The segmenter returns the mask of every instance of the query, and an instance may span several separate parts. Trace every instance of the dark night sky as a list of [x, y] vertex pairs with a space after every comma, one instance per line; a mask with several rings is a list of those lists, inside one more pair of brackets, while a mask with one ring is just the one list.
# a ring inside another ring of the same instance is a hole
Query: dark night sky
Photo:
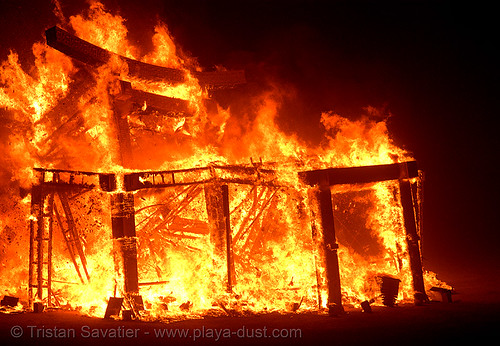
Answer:
[[[396, 143], [412, 151], [420, 166], [426, 172], [425, 203], [424, 256], [430, 269], [458, 271], [467, 270], [477, 264], [498, 268], [499, 260], [500, 228], [496, 222], [499, 207], [498, 154], [499, 145], [497, 127], [493, 122], [497, 115], [498, 83], [498, 41], [494, 28], [495, 19], [493, 9], [473, 2], [464, 5], [451, 1], [272, 1], [172, 1], [148, 0], [126, 1], [102, 1], [110, 8], [119, 8], [129, 27], [140, 28], [131, 35], [131, 40], [146, 43], [142, 38], [151, 33], [157, 17], [165, 21], [179, 45], [198, 59], [200, 65], [209, 68], [219, 64], [229, 68], [246, 68], [250, 83], [265, 82], [270, 76], [297, 91], [295, 99], [286, 99], [281, 111], [280, 122], [287, 131], [299, 131], [307, 138], [314, 138], [318, 130], [318, 119], [322, 111], [333, 110], [345, 116], [355, 116], [366, 105], [385, 107], [393, 115], [389, 121], [389, 127]], [[50, 1], [2, 1], [2, 43], [1, 60], [5, 58], [5, 47], [17, 47], [21, 55], [28, 55], [31, 44], [40, 39], [44, 29], [57, 23], [51, 12]], [[86, 6], [62, 4], [67, 15]]]

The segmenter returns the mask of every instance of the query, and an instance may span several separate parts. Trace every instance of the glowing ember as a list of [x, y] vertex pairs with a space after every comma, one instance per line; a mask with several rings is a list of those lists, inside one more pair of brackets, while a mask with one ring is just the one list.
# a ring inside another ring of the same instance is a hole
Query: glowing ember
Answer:
[[[276, 122], [281, 96], [278, 88], [259, 95], [245, 115], [223, 108], [208, 96], [211, 87], [227, 87], [217, 76], [239, 76], [235, 71], [203, 72], [193, 60], [180, 57], [165, 24], [158, 23], [153, 39], [154, 49], [145, 55], [126, 39], [125, 19], [108, 12], [101, 3], [93, 1], [87, 13], [69, 18], [66, 29], [54, 28], [48, 31], [57, 44], [80, 44], [70, 33], [85, 41], [103, 61], [77, 61], [44, 43], [33, 44], [35, 63], [31, 73], [25, 72], [14, 51], [0, 66], [0, 104], [10, 123], [8, 138], [2, 145], [4, 171], [13, 184], [2, 198], [0, 214], [0, 285], [4, 294], [20, 297], [25, 306], [30, 297], [47, 305], [79, 310], [91, 316], [104, 316], [109, 297], [125, 297], [124, 307], [145, 318], [173, 317], [250, 312], [321, 311], [332, 304], [332, 271], [329, 250], [339, 258], [341, 304], [357, 306], [364, 301], [382, 305], [381, 277], [398, 278], [397, 302], [413, 302], [416, 287], [415, 258], [419, 261], [417, 232], [421, 231], [418, 186], [423, 177], [406, 171], [413, 160], [410, 154], [392, 144], [385, 121], [366, 117], [353, 121], [331, 112], [321, 116], [325, 137], [320, 146], [312, 146], [280, 130]], [[396, 169], [397, 174], [381, 179], [336, 183], [309, 183], [301, 172], [374, 165]], [[321, 203], [333, 200], [332, 216], [339, 246], [336, 251], [329, 242]], [[143, 78], [145, 68], [171, 73], [174, 79]], [[425, 288], [442, 285], [432, 273], [424, 273]], [[405, 196], [410, 196], [411, 218], [402, 206]], [[408, 229], [408, 221], [416, 222], [415, 237]], [[19, 197], [18, 188], [32, 193]]]

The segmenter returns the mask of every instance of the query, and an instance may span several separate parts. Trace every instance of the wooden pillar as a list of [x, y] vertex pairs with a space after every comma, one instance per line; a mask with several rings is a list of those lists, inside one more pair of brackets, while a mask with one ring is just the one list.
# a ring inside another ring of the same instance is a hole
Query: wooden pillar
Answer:
[[131, 96], [124, 93], [124, 89], [127, 87], [126, 83], [121, 83], [122, 93], [113, 97], [113, 111], [119, 147], [119, 156], [122, 166], [128, 168], [132, 168], [133, 164], [133, 157], [130, 130], [128, 120], [128, 116], [131, 112], [133, 104]]
[[221, 258], [225, 257], [227, 268], [227, 289], [230, 293], [235, 282], [234, 257], [233, 259], [232, 240], [229, 207], [229, 201], [228, 184], [211, 183], [204, 186], [207, 211], [209, 223], [210, 238], [215, 250], [215, 255]]
[[329, 308], [330, 315], [338, 315], [343, 313], [340, 276], [339, 262], [337, 253], [338, 245], [336, 241], [333, 213], [332, 197], [329, 185], [321, 185], [315, 193], [315, 196], [319, 204], [319, 215], [323, 233], [323, 249], [325, 260], [325, 264], [328, 294], [328, 300], [327, 304]]
[[135, 226], [135, 220], [134, 197], [132, 193], [117, 193], [111, 195], [111, 208], [112, 236], [114, 240], [115, 252], [115, 262], [119, 273], [123, 273], [124, 282], [123, 283], [123, 288], [125, 295], [133, 296], [139, 294], [137, 259], [137, 242]]
[[[29, 305], [33, 309], [34, 298], [40, 302], [44, 299], [44, 289], [46, 290], [47, 306], [52, 306], [51, 276], [52, 274], [52, 248], [53, 218], [52, 220], [54, 197], [54, 192], [42, 187], [45, 178], [43, 174], [38, 185], [33, 185], [31, 193], [31, 213], [35, 218], [30, 219], [29, 265], [28, 291], [29, 297]], [[32, 289], [36, 288], [36, 296]]]
[[47, 222], [48, 222], [47, 255], [47, 299], [47, 306], [50, 307], [53, 305], [52, 302], [52, 262], [53, 240], [53, 208], [54, 204], [55, 192], [52, 192], [49, 196], [47, 201], [48, 205], [48, 209], [47, 214], [48, 218]]
[[411, 269], [414, 293], [414, 300], [416, 304], [420, 304], [428, 300], [425, 290], [419, 243], [419, 237], [417, 231], [410, 181], [407, 179], [400, 179], [399, 184], [403, 214], [405, 231]]
[[41, 185], [33, 185], [31, 192], [31, 214], [35, 216], [37, 219], [30, 218], [30, 231], [29, 266], [29, 303], [32, 308], [34, 295], [33, 288], [37, 288], [36, 293], [36, 297], [39, 301], [43, 299], [41, 287], [41, 274], [40, 272], [41, 268], [39, 259], [40, 257], [38, 242], [39, 232], [43, 224], [43, 194]]

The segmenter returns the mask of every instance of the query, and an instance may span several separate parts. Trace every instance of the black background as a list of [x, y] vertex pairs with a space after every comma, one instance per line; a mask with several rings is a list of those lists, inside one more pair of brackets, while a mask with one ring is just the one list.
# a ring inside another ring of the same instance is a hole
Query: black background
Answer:
[[[208, 68], [220, 65], [230, 68], [246, 68], [248, 78], [253, 84], [275, 79], [295, 92], [295, 97], [285, 99], [278, 121], [285, 131], [299, 133], [305, 139], [314, 142], [318, 136], [320, 112], [330, 110], [352, 118], [361, 113], [363, 107], [371, 105], [391, 113], [389, 128], [395, 143], [411, 151], [426, 174], [425, 193], [425, 216], [423, 245], [425, 266], [445, 276], [482, 274], [494, 276], [499, 274], [499, 240], [498, 127], [497, 123], [498, 75], [498, 38], [495, 33], [495, 10], [483, 4], [442, 1], [163, 1], [158, 0], [126, 1], [103, 1], [107, 8], [118, 12], [127, 19], [131, 41], [141, 43], [147, 50], [154, 25], [159, 19], [166, 22], [179, 47], [198, 59], [201, 66]], [[23, 60], [29, 61], [32, 42], [43, 40], [43, 30], [57, 23], [50, 0], [40, 1], [2, 1], [0, 31], [1, 57], [4, 61], [9, 48], [15, 49]], [[65, 16], [72, 15], [87, 7], [85, 2], [62, 3]]]

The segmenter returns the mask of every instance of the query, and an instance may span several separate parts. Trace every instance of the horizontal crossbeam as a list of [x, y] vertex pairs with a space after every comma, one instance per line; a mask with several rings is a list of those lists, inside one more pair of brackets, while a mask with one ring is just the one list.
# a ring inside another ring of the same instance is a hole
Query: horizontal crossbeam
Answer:
[[275, 186], [279, 185], [276, 181], [275, 171], [267, 169], [262, 169], [258, 167], [240, 166], [212, 166], [208, 167], [204, 167], [178, 170], [164, 171], [136, 172], [124, 175], [124, 187], [126, 191], [132, 191], [149, 188], [157, 188], [187, 185], [205, 183], [217, 181], [225, 183], [248, 184], [254, 184], [270, 186]]
[[132, 88], [131, 83], [124, 81], [120, 81], [121, 89], [121, 94], [124, 96], [130, 97], [130, 101], [141, 108], [146, 103], [147, 108], [165, 112], [170, 115], [177, 114], [184, 116], [192, 116], [188, 101], [181, 99], [164, 96], [139, 90]]
[[[133, 172], [123, 174], [123, 187], [125, 191], [133, 191], [150, 188], [163, 188], [175, 186], [191, 185], [218, 181], [224, 183], [247, 184], [269, 186], [282, 186], [276, 180], [275, 171], [255, 166], [239, 166], [235, 165], [219, 166], [214, 166], [175, 170], [161, 171]], [[105, 173], [74, 171], [67, 170], [35, 168], [35, 171], [39, 173], [39, 183], [54, 190], [65, 190], [75, 188], [84, 188], [93, 189], [99, 186], [103, 191], [110, 192], [115, 191], [117, 186], [117, 175], [114, 173]], [[52, 179], [55, 174], [57, 179]]]
[[[46, 30], [46, 36], [47, 44], [52, 47], [73, 58], [93, 66], [99, 66], [108, 62], [111, 57], [115, 56], [127, 63], [129, 75], [148, 80], [165, 81], [174, 84], [182, 83], [186, 81], [186, 72], [182, 70], [149, 64], [125, 57], [119, 55], [94, 45], [75, 36], [56, 26]], [[191, 72], [198, 81], [202, 87], [215, 88], [232, 87], [246, 82], [244, 71], [240, 70], [234, 71], [201, 72], [195, 71]]]
[[408, 161], [408, 162], [379, 165], [341, 168], [332, 168], [300, 172], [299, 177], [307, 184], [312, 186], [317, 185], [330, 185], [328, 186], [343, 184], [359, 184], [376, 182], [390, 180], [413, 178], [418, 176], [417, 161]]
[[54, 192], [59, 191], [65, 191], [79, 189], [95, 189], [99, 186], [102, 190], [110, 192], [116, 190], [116, 178], [114, 173], [103, 173], [55, 169], [33, 168], [36, 173], [37, 171], [39, 184], [44, 186], [44, 188], [48, 188]]

